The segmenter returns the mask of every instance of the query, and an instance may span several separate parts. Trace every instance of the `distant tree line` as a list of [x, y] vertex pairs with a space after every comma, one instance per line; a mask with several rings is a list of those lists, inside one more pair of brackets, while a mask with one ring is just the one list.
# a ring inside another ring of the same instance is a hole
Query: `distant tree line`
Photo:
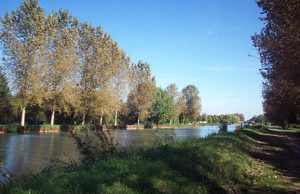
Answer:
[[258, 50], [262, 66], [261, 70], [261, 74], [264, 79], [263, 86], [263, 106], [266, 118], [273, 123], [281, 125], [284, 128], [288, 128], [290, 123], [300, 123], [300, 41], [300, 0], [260, 0], [256, 3], [262, 10], [262, 17], [261, 19], [265, 24], [260, 33], [255, 34], [252, 38], [254, 45]]
[[253, 122], [262, 124], [266, 122], [267, 122], [267, 121], [264, 115], [262, 113], [261, 115], [257, 115], [256, 117], [256, 115], [254, 116], [250, 119], [249, 120], [249, 121], [253, 121]]
[[150, 64], [140, 61], [135, 65], [127, 55], [101, 26], [94, 26], [88, 23], [82, 23], [66, 10], [53, 11], [47, 16], [36, 0], [25, 0], [17, 9], [1, 18], [0, 43], [3, 59], [1, 64], [0, 83], [0, 123], [6, 123], [20, 121], [20, 125], [49, 123], [50, 125], [59, 124], [81, 124], [92, 123], [101, 125], [105, 124], [110, 125], [138, 124], [141, 122], [151, 124], [163, 124], [168, 123], [172, 124], [192, 122], [196, 122], [200, 115], [201, 109], [201, 102], [198, 89], [193, 85], [189, 85], [179, 92], [175, 84], [171, 84], [165, 89], [157, 88], [155, 79], [151, 74]]
[[216, 115], [212, 115], [202, 114], [199, 118], [198, 120], [201, 121], [205, 121], [209, 124], [218, 124], [222, 122], [224, 123], [231, 124], [242, 122], [245, 120], [244, 115], [242, 114], [237, 113], [233, 114], [228, 114]]

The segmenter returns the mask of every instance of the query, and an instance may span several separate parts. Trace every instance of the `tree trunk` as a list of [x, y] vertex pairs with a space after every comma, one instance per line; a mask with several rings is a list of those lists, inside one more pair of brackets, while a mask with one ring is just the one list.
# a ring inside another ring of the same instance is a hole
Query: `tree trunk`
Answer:
[[99, 125], [102, 126], [103, 118], [102, 114], [100, 117]]
[[55, 112], [55, 108], [53, 105], [52, 112], [50, 122], [50, 126], [53, 126], [54, 124]]
[[288, 129], [289, 128], [289, 124], [288, 121], [284, 121], [282, 124], [282, 129]]
[[117, 126], [118, 113], [117, 109], [115, 112], [114, 125], [115, 126]]
[[21, 119], [21, 125], [22, 127], [25, 126], [25, 114], [26, 110], [25, 112], [25, 107], [22, 108]]
[[139, 127], [139, 116], [138, 118], [138, 129]]
[[82, 125], [85, 125], [85, 120], [86, 114], [84, 113], [82, 117]]

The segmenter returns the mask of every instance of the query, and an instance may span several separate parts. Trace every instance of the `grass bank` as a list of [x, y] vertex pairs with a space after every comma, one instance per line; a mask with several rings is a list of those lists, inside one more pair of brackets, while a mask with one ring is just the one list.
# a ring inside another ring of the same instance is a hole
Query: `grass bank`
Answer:
[[[295, 191], [296, 187], [291, 187], [292, 181], [283, 174], [279, 173], [277, 163], [271, 160], [267, 160], [262, 156], [263, 152], [257, 147], [269, 146], [273, 146], [268, 142], [264, 140], [264, 135], [268, 135], [268, 131], [248, 129], [246, 129], [230, 133], [224, 133], [216, 134], [204, 139], [191, 139], [175, 142], [168, 145], [154, 148], [125, 155], [112, 157], [104, 160], [61, 169], [51, 173], [41, 173], [32, 177], [15, 181], [1, 189], [3, 193], [289, 193]], [[274, 154], [283, 157], [291, 152], [286, 147], [275, 146], [275, 152], [269, 150], [266, 156]]]

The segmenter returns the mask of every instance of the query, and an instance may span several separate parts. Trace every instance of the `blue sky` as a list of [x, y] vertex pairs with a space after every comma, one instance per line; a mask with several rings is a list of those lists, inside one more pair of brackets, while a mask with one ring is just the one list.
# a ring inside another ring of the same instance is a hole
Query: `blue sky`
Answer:
[[[164, 88], [171, 83], [175, 83], [180, 90], [188, 84], [194, 84], [199, 88], [202, 105], [202, 111], [209, 114], [244, 113], [247, 118], [262, 113], [261, 85], [262, 80], [259, 74], [260, 63], [258, 59], [247, 55], [257, 56], [256, 51], [253, 47], [250, 36], [262, 29], [262, 24], [258, 19], [261, 13], [254, 0], [188, 0], [184, 1], [164, 0], [87, 0], [83, 1], [75, 0], [40, 0], [40, 5], [49, 13], [60, 8], [69, 10], [82, 21], [86, 21], [96, 25], [101, 25], [119, 44], [121, 48], [127, 52], [134, 63], [140, 59], [151, 64], [153, 74], [156, 78], [158, 86]], [[0, 16], [18, 7], [21, 1], [5, 0], [0, 0]]]

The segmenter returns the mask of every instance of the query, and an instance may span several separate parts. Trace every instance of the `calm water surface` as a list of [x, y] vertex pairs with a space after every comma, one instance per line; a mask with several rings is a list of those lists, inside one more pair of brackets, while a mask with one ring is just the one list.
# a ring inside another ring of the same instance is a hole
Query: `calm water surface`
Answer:
[[[38, 172], [48, 164], [49, 160], [56, 159], [66, 162], [75, 161], [79, 161], [80, 155], [76, 148], [76, 146], [73, 142], [68, 133], [62, 132], [60, 133], [47, 133], [25, 134], [17, 134], [12, 135], [8, 134], [0, 134], [0, 162], [6, 162], [5, 168], [9, 170], [14, 176], [24, 175]], [[138, 145], [151, 145], [155, 141], [154, 130], [116, 130], [111, 132], [112, 136], [123, 146]], [[176, 139], [182, 139], [192, 137], [205, 137], [213, 133], [219, 133], [219, 126], [206, 126], [204, 127], [185, 129], [175, 129]], [[236, 126], [232, 125], [228, 127], [228, 131], [234, 131], [235, 127]]]

